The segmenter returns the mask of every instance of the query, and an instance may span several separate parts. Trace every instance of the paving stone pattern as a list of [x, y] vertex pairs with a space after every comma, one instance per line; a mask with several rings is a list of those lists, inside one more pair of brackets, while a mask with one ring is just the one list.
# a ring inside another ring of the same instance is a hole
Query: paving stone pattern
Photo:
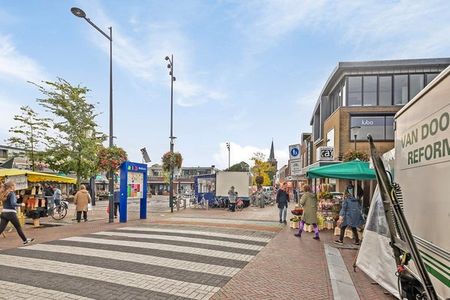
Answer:
[[209, 299], [224, 286], [264, 248], [275, 234], [269, 232], [201, 227], [182, 228], [168, 225], [125, 227], [124, 228], [62, 239], [40, 244], [0, 251], [0, 299]]

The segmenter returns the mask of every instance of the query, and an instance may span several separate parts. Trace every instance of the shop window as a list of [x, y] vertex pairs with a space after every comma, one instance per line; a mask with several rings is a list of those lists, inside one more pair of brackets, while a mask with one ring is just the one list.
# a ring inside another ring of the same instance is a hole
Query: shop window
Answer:
[[360, 76], [351, 76], [349, 77], [348, 78], [348, 90], [347, 105], [350, 106], [361, 106], [362, 104], [362, 77]]
[[[394, 140], [393, 125], [393, 116], [387, 116], [383, 115], [379, 116], [361, 116], [351, 116], [350, 121], [350, 127], [360, 127], [357, 131], [356, 138], [357, 141], [367, 141], [367, 135], [370, 134], [374, 140], [384, 141], [385, 140]], [[350, 140], [353, 141], [355, 140], [355, 133], [350, 131]]]
[[377, 104], [377, 77], [375, 76], [364, 76], [363, 87], [363, 105], [366, 106], [376, 106]]
[[394, 104], [397, 105], [403, 105], [407, 103], [408, 101], [408, 75], [394, 75]]
[[411, 99], [416, 95], [423, 89], [424, 85], [424, 74], [411, 74], [409, 80], [410, 80], [410, 84], [409, 95], [410, 99]]
[[379, 105], [382, 106], [388, 106], [392, 105], [392, 76], [380, 76], [379, 79]]

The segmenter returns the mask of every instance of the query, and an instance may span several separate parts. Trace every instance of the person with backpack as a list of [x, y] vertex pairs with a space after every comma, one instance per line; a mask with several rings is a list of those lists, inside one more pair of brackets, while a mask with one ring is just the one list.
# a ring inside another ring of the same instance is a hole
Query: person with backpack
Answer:
[[17, 199], [15, 193], [15, 183], [11, 181], [7, 181], [0, 189], [0, 199], [3, 203], [3, 210], [0, 216], [0, 233], [1, 235], [10, 221], [16, 229], [18, 234], [22, 240], [24, 245], [27, 245], [35, 240], [32, 238], [26, 238], [25, 234], [24, 234], [19, 221], [17, 215], [16, 207], [21, 206], [21, 205], [17, 203]]

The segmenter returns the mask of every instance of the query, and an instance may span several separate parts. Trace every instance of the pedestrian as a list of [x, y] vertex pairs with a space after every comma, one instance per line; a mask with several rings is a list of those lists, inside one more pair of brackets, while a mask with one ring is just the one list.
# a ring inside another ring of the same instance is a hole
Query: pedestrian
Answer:
[[307, 183], [303, 187], [303, 194], [300, 200], [300, 204], [303, 208], [303, 213], [300, 224], [299, 229], [295, 236], [300, 237], [303, 231], [305, 224], [310, 225], [308, 224], [313, 224], [314, 234], [313, 239], [320, 240], [319, 233], [319, 229], [317, 223], [317, 198], [315, 194], [311, 193], [311, 188]]
[[337, 223], [340, 228], [340, 234], [339, 239], [334, 242], [342, 244], [344, 238], [345, 230], [349, 225], [352, 230], [354, 238], [354, 243], [357, 245], [361, 244], [358, 236], [357, 227], [363, 224], [364, 222], [361, 211], [361, 205], [358, 199], [353, 196], [353, 186], [349, 185], [344, 193], [344, 200], [339, 215], [339, 219]]
[[120, 214], [120, 191], [118, 186], [115, 186], [114, 195], [114, 218], [117, 218], [118, 214], [118, 211]]
[[74, 201], [75, 206], [76, 204], [77, 220], [78, 224], [81, 220], [81, 215], [83, 212], [83, 218], [86, 223], [87, 221], [88, 204], [91, 203], [91, 197], [87, 190], [85, 185], [80, 185], [80, 190], [75, 194]]
[[294, 200], [297, 204], [298, 202], [298, 192], [297, 188], [294, 188], [293, 191]]
[[[44, 196], [46, 201], [47, 209], [53, 209], [54, 205], [54, 199], [53, 197], [54, 193], [53, 188], [49, 185], [44, 185], [43, 192], [44, 192]], [[36, 194], [37, 196], [37, 191]]]
[[59, 206], [61, 202], [62, 198], [62, 193], [60, 189], [56, 186], [54, 186], [53, 189], [53, 201], [55, 206]]
[[229, 210], [232, 210], [230, 211], [235, 212], [236, 201], [237, 197], [237, 193], [234, 186], [231, 186], [230, 190], [228, 191], [229, 199]]
[[286, 183], [282, 183], [281, 187], [280, 188], [277, 193], [276, 200], [279, 210], [279, 222], [282, 223], [287, 224], [286, 218], [289, 199], [289, 195], [287, 192], [287, 187]]
[[18, 234], [22, 240], [24, 245], [28, 244], [34, 241], [34, 238], [26, 238], [25, 234], [24, 234], [17, 216], [16, 207], [21, 206], [17, 202], [15, 191], [15, 183], [11, 181], [7, 181], [1, 188], [0, 193], [0, 202], [3, 202], [3, 210], [0, 216], [1, 220], [0, 221], [0, 233], [1, 235], [10, 221], [16, 229]]

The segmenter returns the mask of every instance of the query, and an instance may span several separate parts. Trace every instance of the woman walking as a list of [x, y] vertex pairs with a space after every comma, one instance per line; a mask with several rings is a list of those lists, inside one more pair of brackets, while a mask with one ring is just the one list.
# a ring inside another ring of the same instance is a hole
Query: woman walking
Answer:
[[354, 243], [357, 245], [361, 244], [358, 236], [357, 227], [365, 223], [364, 222], [361, 211], [361, 205], [358, 199], [352, 196], [353, 191], [351, 186], [348, 186], [344, 194], [344, 201], [341, 209], [339, 215], [339, 219], [337, 222], [340, 227], [340, 235], [339, 239], [334, 242], [342, 245], [344, 237], [346, 226], [350, 226], [352, 230], [354, 238]]
[[31, 238], [27, 238], [23, 232], [19, 221], [17, 217], [16, 207], [21, 205], [17, 203], [17, 199], [15, 193], [15, 183], [11, 181], [7, 181], [0, 189], [0, 199], [3, 203], [3, 210], [0, 216], [1, 219], [0, 224], [0, 233], [1, 235], [10, 221], [16, 229], [17, 233], [21, 238], [24, 245], [29, 244], [35, 240]]
[[303, 231], [305, 224], [312, 224], [314, 229], [314, 239], [318, 240], [320, 239], [319, 234], [319, 229], [317, 223], [317, 199], [315, 194], [311, 193], [311, 189], [309, 185], [305, 184], [303, 188], [304, 193], [300, 200], [300, 204], [304, 209], [302, 217], [300, 224], [299, 231], [294, 235], [300, 238]]
[[75, 194], [74, 201], [75, 206], [76, 204], [77, 218], [77, 219], [78, 224], [81, 220], [81, 215], [83, 212], [83, 218], [86, 223], [87, 221], [87, 217], [88, 205], [91, 201], [91, 197], [87, 190], [85, 185], [80, 185], [80, 190]]

